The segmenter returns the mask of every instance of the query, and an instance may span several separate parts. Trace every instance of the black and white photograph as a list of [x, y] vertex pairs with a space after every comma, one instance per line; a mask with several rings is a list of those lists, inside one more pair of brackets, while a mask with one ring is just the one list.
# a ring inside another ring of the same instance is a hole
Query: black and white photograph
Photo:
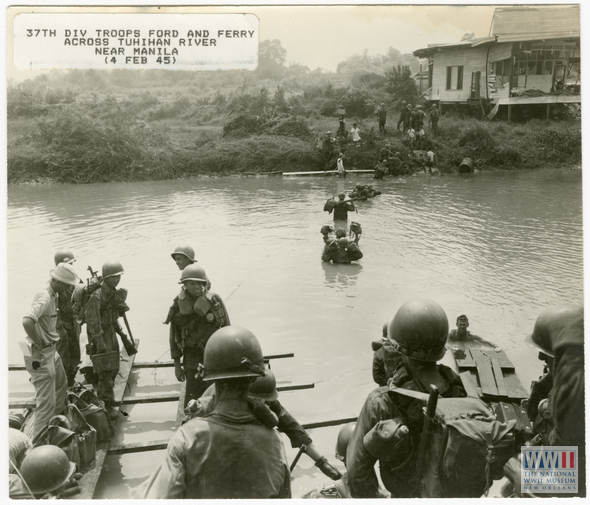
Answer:
[[420, 4], [156, 4], [152, 2], [71, 5], [32, 2], [5, 6], [5, 246], [4, 293], [8, 468], [5, 499], [136, 500], [171, 499], [586, 498], [582, 121], [582, 4], [560, 2]]

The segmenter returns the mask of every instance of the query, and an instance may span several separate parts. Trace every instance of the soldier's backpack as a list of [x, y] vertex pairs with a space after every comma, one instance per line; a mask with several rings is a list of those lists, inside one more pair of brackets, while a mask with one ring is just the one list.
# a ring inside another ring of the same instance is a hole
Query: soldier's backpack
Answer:
[[[503, 466], [516, 452], [514, 428], [516, 424], [515, 420], [500, 423], [482, 400], [466, 397], [468, 398], [439, 398], [434, 418], [424, 420], [431, 423], [430, 435], [426, 445], [425, 463], [419, 483], [421, 498], [477, 498], [487, 493], [494, 480], [503, 478]], [[397, 388], [393, 392], [421, 399], [426, 406], [428, 394]]]
[[93, 292], [101, 286], [100, 277], [94, 276], [88, 280], [86, 284], [82, 283], [76, 285], [72, 294], [72, 309], [75, 320], [82, 324], [84, 323], [84, 309], [91, 293]]

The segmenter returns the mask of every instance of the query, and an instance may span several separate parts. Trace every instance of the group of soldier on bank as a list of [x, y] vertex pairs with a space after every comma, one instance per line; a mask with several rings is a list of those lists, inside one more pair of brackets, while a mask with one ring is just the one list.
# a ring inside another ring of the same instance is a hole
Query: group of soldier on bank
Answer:
[[[136, 498], [278, 498], [291, 496], [290, 472], [285, 450], [277, 429], [288, 434], [292, 444], [310, 456], [324, 473], [334, 480], [341, 497], [423, 497], [416, 471], [417, 452], [423, 431], [424, 418], [421, 400], [396, 395], [398, 388], [426, 393], [433, 384], [442, 398], [467, 396], [459, 375], [439, 362], [445, 353], [449, 332], [447, 313], [432, 300], [416, 299], [402, 305], [384, 329], [384, 341], [391, 349], [386, 384], [371, 392], [361, 409], [356, 425], [343, 428], [336, 451], [348, 471], [343, 475], [318, 452], [308, 434], [277, 400], [276, 383], [255, 334], [245, 328], [232, 325], [222, 299], [210, 290], [211, 283], [202, 267], [196, 263], [193, 248], [181, 246], [171, 254], [180, 271], [181, 288], [165, 320], [170, 326], [170, 345], [177, 380], [186, 382], [186, 420], [170, 440], [163, 462], [136, 491]], [[546, 310], [539, 316], [530, 339], [540, 350], [552, 380], [545, 379], [529, 400], [528, 409], [537, 432], [534, 443], [578, 447], [580, 490], [577, 496], [585, 496], [585, 467], [583, 337], [583, 307], [569, 305]], [[79, 362], [73, 342], [79, 342], [79, 318], [58, 322], [65, 316], [76, 313], [74, 293], [81, 283], [72, 265], [75, 256], [59, 251], [47, 286], [35, 296], [30, 312], [22, 320], [31, 348], [24, 360], [36, 392], [33, 434], [63, 408], [69, 379]], [[88, 328], [89, 350], [98, 354], [118, 349], [119, 318], [128, 310], [124, 293], [117, 289], [124, 267], [117, 261], [105, 262], [100, 279], [81, 310]], [[94, 376], [96, 391], [112, 416], [112, 373], [103, 375]], [[468, 321], [460, 318], [454, 340], [466, 338]], [[396, 420], [395, 437], [387, 436], [382, 427], [387, 420]], [[68, 341], [67, 366], [58, 351], [61, 338]], [[374, 465], [378, 460], [383, 489], [377, 478]]]

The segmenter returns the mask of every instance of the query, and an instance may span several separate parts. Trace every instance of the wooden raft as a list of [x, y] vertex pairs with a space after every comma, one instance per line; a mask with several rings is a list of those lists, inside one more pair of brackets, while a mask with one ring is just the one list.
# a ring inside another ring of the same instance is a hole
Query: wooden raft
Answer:
[[[108, 452], [111, 441], [97, 443], [96, 458], [95, 466], [83, 475], [79, 482], [82, 492], [71, 497], [74, 500], [92, 499], [103, 467], [105, 458]], [[114, 393], [115, 405], [119, 406], [119, 411], [127, 388], [129, 376], [131, 372], [136, 355], [128, 356], [124, 348], [120, 351], [120, 368], [114, 384]], [[137, 349], [139, 345], [139, 340], [135, 338], [135, 345]]]
[[503, 351], [494, 349], [453, 349], [452, 355], [467, 393], [470, 397], [480, 398], [486, 401], [499, 401], [519, 403], [521, 399], [528, 398], [529, 394], [523, 386], [515, 371], [515, 367]]

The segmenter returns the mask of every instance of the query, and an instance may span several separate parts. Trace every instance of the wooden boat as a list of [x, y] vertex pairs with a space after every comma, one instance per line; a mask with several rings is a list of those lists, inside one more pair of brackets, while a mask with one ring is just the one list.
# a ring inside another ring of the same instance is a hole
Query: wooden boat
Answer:
[[[70, 498], [76, 500], [89, 499], [93, 498], [98, 481], [102, 471], [106, 455], [109, 451], [110, 441], [97, 443], [96, 454], [96, 461], [94, 467], [85, 473], [78, 483], [81, 488], [81, 492]], [[135, 358], [135, 355], [129, 356], [123, 347], [120, 353], [120, 365], [119, 372], [115, 380], [114, 389], [114, 405], [120, 408], [123, 403], [123, 399]], [[34, 408], [35, 404], [34, 398], [16, 401], [9, 401], [9, 409], [28, 409], [29, 411]], [[12, 371], [21, 370], [25, 370], [25, 366], [15, 365], [11, 365], [8, 369]], [[83, 385], [85, 382], [84, 376], [78, 373], [77, 381]], [[28, 415], [25, 421], [24, 431], [26, 424], [33, 416]], [[139, 345], [139, 340], [137, 338], [134, 343], [137, 349]]]

